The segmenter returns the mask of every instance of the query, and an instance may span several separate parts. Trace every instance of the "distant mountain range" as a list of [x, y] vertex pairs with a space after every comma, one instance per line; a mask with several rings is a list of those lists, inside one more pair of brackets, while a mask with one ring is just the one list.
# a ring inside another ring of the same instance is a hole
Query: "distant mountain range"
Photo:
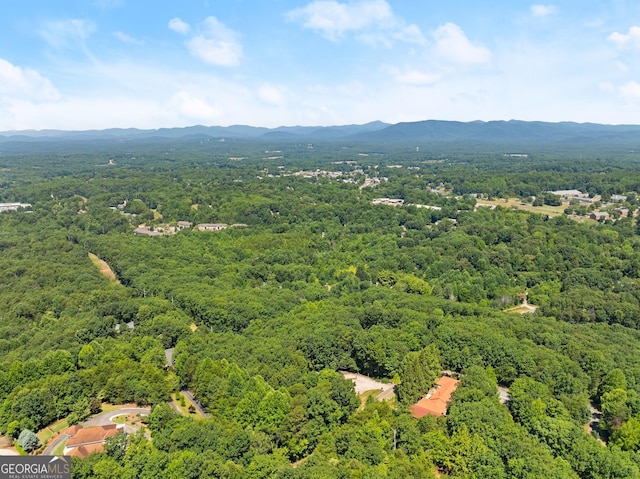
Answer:
[[289, 127], [267, 128], [238, 125], [225, 127], [215, 126], [196, 126], [181, 128], [167, 128], [150, 130], [130, 129], [115, 129], [80, 131], [68, 131], [52, 130], [0, 132], [0, 145], [9, 143], [20, 144], [39, 142], [71, 142], [112, 141], [123, 142], [201, 139], [231, 139], [298, 142], [313, 142], [328, 141], [382, 143], [431, 143], [441, 145], [455, 143], [495, 145], [582, 145], [587, 146], [591, 144], [636, 146], [640, 150], [640, 125], [609, 125], [566, 122], [556, 123], [516, 121], [484, 121], [464, 122], [428, 120], [424, 121], [389, 124], [377, 121], [361, 125], [353, 125], [318, 127], [293, 126]]
[[180, 138], [195, 137], [254, 139], [258, 138], [294, 140], [303, 138], [334, 139], [379, 131], [391, 125], [378, 121], [360, 125], [354, 125], [319, 127], [307, 127], [301, 126], [270, 128], [235, 125], [226, 127], [216, 126], [195, 126], [180, 128], [168, 128], [144, 130], [134, 128], [76, 131], [50, 130], [35, 130], [0, 132], [0, 141], [28, 141], [41, 139], [52, 140], [82, 140], [105, 139], [124, 140], [158, 138], [176, 139]]

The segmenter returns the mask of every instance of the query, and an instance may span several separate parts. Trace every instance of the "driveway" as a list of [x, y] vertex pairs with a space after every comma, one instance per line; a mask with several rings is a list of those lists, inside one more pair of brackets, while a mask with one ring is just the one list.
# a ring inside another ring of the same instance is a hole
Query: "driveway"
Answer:
[[361, 394], [367, 391], [376, 390], [382, 391], [376, 396], [376, 400], [384, 401], [392, 399], [394, 395], [394, 384], [379, 382], [367, 376], [356, 373], [344, 371], [340, 371], [344, 378], [353, 381], [356, 394]]
[[150, 415], [150, 408], [125, 407], [114, 411], [104, 412], [92, 417], [81, 424], [81, 425], [85, 427], [109, 425], [113, 422], [112, 419], [118, 416], [130, 414]]
[[194, 406], [205, 418], [209, 418], [210, 416], [203, 408], [200, 404], [194, 397], [192, 393], [188, 390], [182, 390], [181, 392]]

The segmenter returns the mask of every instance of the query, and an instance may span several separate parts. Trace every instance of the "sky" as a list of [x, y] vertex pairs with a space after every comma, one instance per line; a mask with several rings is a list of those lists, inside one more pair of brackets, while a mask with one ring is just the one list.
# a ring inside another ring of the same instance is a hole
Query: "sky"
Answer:
[[538, 3], [516, 0], [463, 0], [200, 0], [23, 0], [4, 3], [0, 23], [0, 131], [35, 129], [79, 130], [132, 127], [145, 129], [197, 125], [307, 126], [360, 124], [378, 120], [390, 123], [431, 119], [465, 121], [484, 120], [566, 121], [640, 125], [640, 2], [623, 0], [578, 0]]

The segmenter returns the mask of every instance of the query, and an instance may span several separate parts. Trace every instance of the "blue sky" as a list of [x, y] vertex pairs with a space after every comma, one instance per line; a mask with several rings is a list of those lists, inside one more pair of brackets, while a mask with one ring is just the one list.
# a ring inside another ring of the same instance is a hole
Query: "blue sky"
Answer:
[[258, 126], [351, 124], [380, 120], [392, 123], [430, 119], [470, 121], [507, 119], [640, 124], [640, 2], [621, 0], [582, 0], [535, 3], [522, 1], [342, 0], [184, 0], [180, 2], [137, 0], [24, 0], [5, 4], [0, 19], [0, 130], [45, 129], [97, 129], [115, 127], [157, 128], [178, 126], [248, 124]]

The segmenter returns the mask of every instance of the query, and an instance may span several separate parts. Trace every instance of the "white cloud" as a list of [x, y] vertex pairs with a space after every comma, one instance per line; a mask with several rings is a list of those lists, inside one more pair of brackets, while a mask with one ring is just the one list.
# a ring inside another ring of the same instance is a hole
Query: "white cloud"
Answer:
[[438, 82], [442, 77], [440, 74], [434, 73], [429, 73], [416, 70], [409, 70], [403, 72], [395, 71], [393, 72], [395, 77], [398, 82], [409, 85], [423, 86], [426, 85], [432, 85]]
[[628, 65], [621, 61], [617, 61], [615, 64], [618, 69], [619, 70], [624, 73], [628, 72], [629, 70], [629, 69]]
[[317, 0], [304, 7], [290, 11], [287, 16], [290, 20], [302, 22], [304, 28], [320, 31], [327, 39], [336, 40], [345, 32], [351, 30], [359, 30], [369, 26], [392, 18], [393, 14], [389, 5], [385, 0], [378, 0], [362, 1], [355, 3], [342, 3], [332, 0]]
[[59, 98], [59, 93], [49, 80], [41, 75], [36, 71], [32, 69], [18, 67], [3, 59], [0, 59], [0, 94], [5, 100], [22, 99], [27, 99], [37, 101], [55, 100]]
[[303, 7], [289, 11], [286, 15], [287, 20], [301, 23], [303, 27], [318, 32], [328, 40], [336, 42], [342, 39], [346, 32], [363, 32], [358, 37], [361, 41], [371, 44], [382, 44], [389, 45], [391, 38], [410, 43], [424, 44], [424, 37], [417, 25], [408, 25], [401, 19], [395, 16], [389, 4], [384, 0], [362, 0], [343, 3], [333, 0], [316, 0]]
[[412, 24], [398, 30], [394, 35], [395, 38], [404, 42], [409, 43], [413, 43], [421, 45], [427, 44], [425, 38], [420, 28]]
[[558, 9], [555, 5], [534, 4], [529, 8], [532, 14], [537, 17], [543, 17], [551, 15], [557, 13]]
[[261, 100], [271, 105], [279, 106], [283, 106], [287, 103], [284, 95], [281, 89], [269, 84], [264, 84], [259, 88], [258, 93]]
[[210, 16], [202, 23], [196, 35], [188, 39], [185, 44], [193, 56], [209, 64], [228, 67], [234, 66], [238, 65], [243, 54], [243, 49], [239, 39], [239, 35], [214, 17]]
[[491, 52], [486, 48], [472, 43], [459, 26], [452, 23], [447, 23], [434, 31], [433, 36], [435, 40], [434, 50], [436, 54], [445, 60], [454, 64], [469, 65], [479, 65], [488, 63], [491, 59]]
[[132, 37], [125, 33], [120, 31], [116, 31], [112, 34], [122, 42], [128, 44], [140, 46], [144, 45], [144, 41], [136, 38]]
[[632, 26], [627, 34], [616, 32], [613, 33], [607, 38], [612, 42], [619, 48], [627, 48], [640, 49], [640, 26]]
[[48, 22], [39, 33], [49, 45], [57, 49], [69, 47], [75, 47], [80, 44], [96, 30], [95, 24], [89, 20], [77, 19], [70, 19], [58, 21]]
[[178, 33], [185, 35], [190, 31], [190, 25], [179, 18], [175, 17], [175, 18], [171, 19], [168, 24], [168, 28]]
[[616, 89], [614, 85], [610, 82], [602, 82], [598, 84], [598, 88], [602, 91], [608, 93], [615, 93]]
[[623, 97], [629, 100], [636, 101], [640, 101], [640, 83], [633, 81], [629, 81], [620, 87], [619, 90]]
[[169, 109], [174, 111], [187, 120], [208, 123], [219, 121], [224, 114], [224, 109], [210, 103], [205, 99], [198, 95], [184, 91], [180, 91], [171, 97], [167, 105]]

